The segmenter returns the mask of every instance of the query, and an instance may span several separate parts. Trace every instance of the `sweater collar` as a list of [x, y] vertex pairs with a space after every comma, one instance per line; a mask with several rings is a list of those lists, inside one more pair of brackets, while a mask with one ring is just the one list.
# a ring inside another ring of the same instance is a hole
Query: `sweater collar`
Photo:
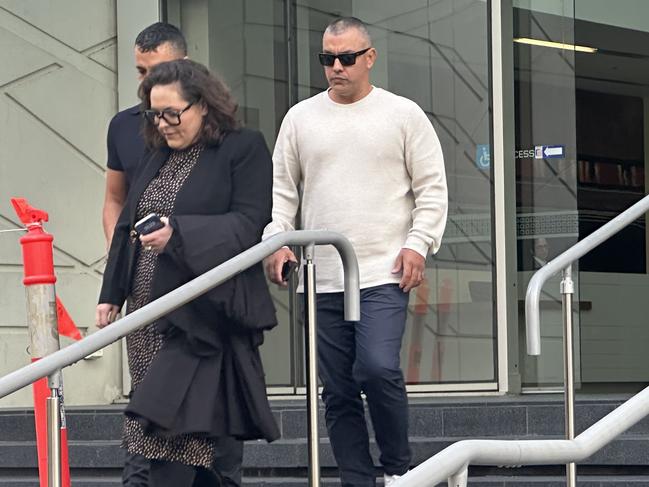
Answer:
[[365, 104], [369, 100], [375, 96], [375, 93], [380, 89], [372, 85], [372, 88], [367, 95], [360, 99], [352, 103], [339, 103], [333, 100], [329, 95], [330, 87], [323, 93], [327, 99], [332, 105], [343, 108], [348, 107], [350, 108], [359, 106]]

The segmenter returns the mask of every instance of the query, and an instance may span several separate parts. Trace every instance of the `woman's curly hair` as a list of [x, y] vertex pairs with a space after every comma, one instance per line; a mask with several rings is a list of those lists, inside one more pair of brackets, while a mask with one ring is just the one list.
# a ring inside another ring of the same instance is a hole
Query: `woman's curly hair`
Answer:
[[[157, 85], [178, 84], [180, 95], [189, 103], [206, 107], [206, 113], [204, 117], [202, 126], [196, 142], [208, 145], [216, 145], [220, 143], [227, 133], [238, 129], [241, 125], [235, 116], [238, 106], [226, 84], [216, 75], [212, 73], [202, 64], [186, 59], [182, 59], [161, 63], [153, 67], [148, 75], [141, 83], [138, 94], [142, 101], [141, 108], [142, 113], [151, 108], [150, 96], [152, 88]], [[157, 148], [167, 146], [164, 138], [153, 124], [147, 122], [143, 124], [143, 135], [147, 146]]]

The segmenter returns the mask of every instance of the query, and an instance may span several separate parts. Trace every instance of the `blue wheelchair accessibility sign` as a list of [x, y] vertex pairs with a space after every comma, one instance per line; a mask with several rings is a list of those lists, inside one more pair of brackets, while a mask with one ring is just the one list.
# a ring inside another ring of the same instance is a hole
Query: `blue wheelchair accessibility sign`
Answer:
[[486, 170], [490, 169], [490, 148], [489, 144], [481, 144], [476, 146], [476, 164], [479, 169]]

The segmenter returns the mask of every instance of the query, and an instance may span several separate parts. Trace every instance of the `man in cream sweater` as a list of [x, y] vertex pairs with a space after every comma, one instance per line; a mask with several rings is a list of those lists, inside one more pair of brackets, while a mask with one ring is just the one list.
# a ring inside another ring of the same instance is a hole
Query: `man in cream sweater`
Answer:
[[[409, 469], [411, 454], [408, 441], [407, 397], [399, 356], [406, 318], [409, 291], [420, 284], [424, 276], [426, 255], [439, 249], [447, 214], [447, 192], [442, 151], [437, 135], [423, 110], [412, 101], [371, 85], [369, 75], [377, 55], [365, 25], [357, 18], [339, 18], [326, 27], [320, 57], [330, 89], [292, 107], [284, 118], [274, 151], [273, 221], [265, 228], [264, 238], [296, 228], [296, 214], [301, 209], [300, 229], [324, 229], [342, 233], [351, 241], [359, 261], [361, 285], [361, 322], [355, 323], [343, 320], [342, 267], [335, 250], [329, 247], [316, 248], [319, 363], [329, 436], [344, 487], [376, 486], [361, 393], [365, 392], [387, 486]], [[287, 247], [266, 258], [265, 267], [271, 281], [282, 284], [281, 269], [286, 261], [297, 259]]]

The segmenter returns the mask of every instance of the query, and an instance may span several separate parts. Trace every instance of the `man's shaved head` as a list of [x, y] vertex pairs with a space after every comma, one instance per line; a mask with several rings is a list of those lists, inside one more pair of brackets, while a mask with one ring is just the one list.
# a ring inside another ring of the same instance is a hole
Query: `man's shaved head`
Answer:
[[334, 35], [339, 35], [351, 28], [356, 29], [360, 32], [362, 36], [367, 42], [367, 47], [372, 45], [371, 37], [365, 24], [359, 19], [355, 17], [341, 17], [334, 20], [326, 27], [325, 32]]

